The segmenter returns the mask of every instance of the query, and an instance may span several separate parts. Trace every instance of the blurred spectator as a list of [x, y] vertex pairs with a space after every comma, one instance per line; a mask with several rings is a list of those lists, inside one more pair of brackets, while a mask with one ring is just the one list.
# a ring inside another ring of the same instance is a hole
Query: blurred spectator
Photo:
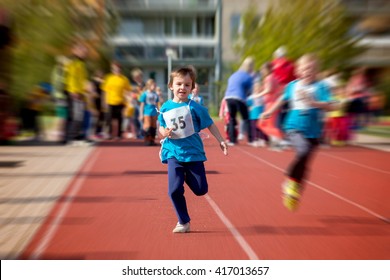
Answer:
[[104, 75], [102, 70], [98, 69], [99, 70], [96, 70], [92, 78], [92, 88], [95, 110], [96, 108], [96, 115], [95, 136], [99, 138], [103, 137], [104, 126], [106, 123], [106, 109], [104, 105], [103, 94], [103, 92], [101, 88], [101, 83], [102, 85]]
[[291, 61], [286, 57], [287, 53], [286, 47], [282, 46], [281, 45], [274, 53], [274, 58], [272, 62], [271, 61], [272, 66], [272, 70], [274, 74], [275, 78], [279, 83], [280, 85], [284, 86], [288, 83], [296, 79], [295, 74], [295, 70], [294, 63]]
[[65, 93], [67, 95], [68, 107], [68, 117], [67, 126], [64, 143], [77, 140], [85, 140], [85, 135], [83, 135], [84, 109], [86, 111], [86, 100], [85, 91], [88, 80], [88, 75], [86, 67], [85, 59], [87, 55], [87, 48], [79, 42], [76, 42], [72, 47], [72, 56], [69, 62], [66, 66]]
[[140, 114], [139, 118], [142, 119], [143, 125], [143, 129], [145, 133], [144, 139], [145, 145], [151, 146], [155, 146], [155, 141], [157, 129], [157, 120], [159, 105], [159, 98], [156, 92], [155, 93], [156, 84], [153, 79], [149, 79], [146, 84], [145, 90], [140, 97], [139, 102], [140, 100]]
[[329, 83], [332, 96], [331, 100], [337, 104], [333, 110], [327, 113], [327, 117], [325, 129], [325, 136], [326, 142], [333, 146], [342, 146], [346, 145], [350, 137], [349, 126], [349, 120], [348, 116], [346, 112], [346, 106], [349, 100], [348, 99], [345, 86], [340, 80], [335, 80], [331, 83]]
[[109, 114], [108, 118], [109, 130], [109, 139], [115, 138], [118, 140], [122, 139], [123, 113], [124, 106], [126, 103], [125, 97], [127, 92], [131, 90], [131, 86], [129, 81], [122, 73], [121, 65], [115, 62], [111, 63], [111, 73], [106, 76], [101, 86], [104, 93], [106, 105], [108, 105], [108, 110]]
[[55, 101], [56, 121], [55, 127], [59, 137], [63, 142], [65, 136], [66, 122], [68, 118], [68, 104], [67, 97], [65, 93], [65, 78], [66, 74], [65, 70], [68, 59], [64, 56], [58, 56], [56, 59], [56, 64], [53, 69], [51, 75], [51, 79], [52, 89], [51, 93]]
[[251, 139], [251, 131], [249, 127], [248, 110], [246, 103], [246, 97], [251, 94], [253, 83], [253, 78], [252, 74], [254, 67], [254, 59], [251, 57], [247, 57], [243, 62], [238, 70], [232, 74], [228, 80], [227, 88], [225, 93], [225, 97], [229, 111], [230, 117], [228, 128], [229, 138], [229, 145], [235, 145], [237, 142], [237, 137], [235, 134], [237, 123], [237, 112], [240, 112], [241, 117], [244, 124], [245, 130], [247, 134], [247, 140]]
[[165, 101], [164, 98], [163, 93], [161, 87], [157, 86], [156, 88], [156, 92], [159, 98], [160, 107], [164, 102]]
[[264, 97], [256, 95], [261, 91], [261, 83], [257, 81], [254, 85], [252, 94], [247, 98], [247, 104], [249, 112], [250, 129], [252, 130], [251, 136], [253, 138], [249, 140], [249, 144], [255, 147], [263, 147], [268, 140], [268, 138], [263, 132], [257, 125], [258, 120], [259, 122], [260, 116], [264, 110]]
[[193, 100], [201, 105], [205, 106], [204, 105], [204, 101], [203, 97], [199, 95], [199, 86], [196, 82], [194, 88], [189, 96], [189, 99]]
[[[296, 79], [294, 62], [293, 62], [287, 58], [287, 50], [285, 46], [280, 46], [274, 53], [274, 58], [272, 62], [271, 61], [273, 75], [278, 82], [281, 87], [283, 87], [292, 81]], [[278, 123], [278, 127], [282, 130], [283, 125], [288, 109], [289, 104], [286, 103], [281, 109], [279, 113]]]
[[138, 106], [134, 103], [138, 102], [134, 100], [132, 92], [127, 92], [125, 98], [126, 101], [124, 113], [124, 127], [123, 131], [126, 133], [126, 137], [130, 139], [136, 139], [137, 137], [137, 131], [135, 125], [135, 119], [134, 121], [135, 115], [135, 107]]
[[10, 116], [10, 99], [8, 94], [6, 90], [5, 81], [4, 83], [1, 79], [0, 82], [0, 144], [7, 143], [10, 138], [14, 136], [15, 136], [10, 126], [9, 120]]
[[22, 135], [27, 136], [32, 136], [34, 141], [44, 140], [42, 139], [41, 126], [38, 118], [43, 110], [44, 103], [50, 100], [49, 92], [46, 92], [44, 88], [38, 85], [37, 85], [28, 93], [25, 101], [25, 105], [22, 107], [21, 112], [22, 126], [21, 124], [22, 131]]
[[370, 114], [370, 123], [374, 124], [378, 122], [380, 117], [383, 115], [383, 111], [384, 109], [386, 104], [385, 95], [382, 91], [378, 90], [373, 90], [371, 96], [369, 97], [368, 106]]
[[[261, 86], [261, 91], [254, 96], [259, 97], [263, 97], [264, 99], [265, 110], [269, 110], [280, 96], [282, 87], [280, 85], [274, 74], [272, 66], [270, 63], [265, 63], [261, 68], [263, 80]], [[273, 113], [268, 119], [263, 119], [259, 121], [258, 126], [269, 138], [269, 142], [270, 148], [276, 150], [280, 150], [283, 144], [282, 141], [284, 137], [283, 133], [278, 124], [278, 120], [280, 117], [280, 111], [278, 110]]]
[[135, 114], [134, 119], [135, 123], [135, 127], [137, 131], [137, 137], [138, 139], [142, 139], [144, 134], [142, 129], [142, 125], [139, 119], [140, 110], [139, 105], [140, 107], [139, 98], [144, 89], [145, 85], [144, 81], [143, 80], [143, 73], [141, 69], [137, 68], [131, 71], [131, 79], [132, 85], [133, 99], [135, 106]]
[[351, 100], [349, 104], [346, 109], [349, 115], [351, 122], [352, 129], [356, 130], [360, 129], [366, 125], [368, 117], [368, 102], [370, 94], [369, 88], [371, 86], [368, 80], [366, 73], [366, 69], [362, 67], [355, 70], [352, 75], [348, 81], [346, 88], [347, 94], [349, 99]]

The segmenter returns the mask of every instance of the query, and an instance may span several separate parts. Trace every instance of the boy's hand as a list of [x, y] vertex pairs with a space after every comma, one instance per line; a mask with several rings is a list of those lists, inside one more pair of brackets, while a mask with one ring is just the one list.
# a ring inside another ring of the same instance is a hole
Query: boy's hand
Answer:
[[164, 133], [164, 135], [162, 136], [170, 138], [172, 137], [172, 134], [173, 128], [165, 128]]
[[229, 155], [228, 154], [228, 146], [226, 142], [225, 141], [221, 141], [223, 142], [220, 142], [220, 146], [225, 156]]

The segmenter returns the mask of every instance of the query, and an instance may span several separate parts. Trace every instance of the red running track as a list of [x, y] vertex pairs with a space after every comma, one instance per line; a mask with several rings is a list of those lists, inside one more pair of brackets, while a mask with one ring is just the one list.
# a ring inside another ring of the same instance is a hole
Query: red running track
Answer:
[[161, 260], [182, 259], [186, 260], [209, 259], [231, 260], [248, 259], [286, 260], [301, 259], [337, 260], [348, 259], [376, 260], [381, 259], [390, 259], [390, 229], [389, 225], [390, 209], [390, 176], [389, 153], [357, 147], [320, 149], [314, 158], [300, 209], [293, 214], [282, 206], [280, 185], [283, 179], [283, 171], [293, 156], [293, 151], [274, 152], [264, 148], [254, 148], [243, 144], [230, 148], [227, 158], [222, 154], [215, 140], [211, 138], [204, 141], [208, 159], [206, 163], [209, 185], [209, 195], [197, 198], [186, 187], [186, 196], [191, 217], [191, 234], [172, 234], [171, 232], [177, 221], [167, 193], [167, 183], [166, 166], [161, 164], [158, 157], [159, 147], [144, 147], [140, 141], [103, 142], [94, 150], [21, 256], [22, 259], [114, 259], [152, 259]]

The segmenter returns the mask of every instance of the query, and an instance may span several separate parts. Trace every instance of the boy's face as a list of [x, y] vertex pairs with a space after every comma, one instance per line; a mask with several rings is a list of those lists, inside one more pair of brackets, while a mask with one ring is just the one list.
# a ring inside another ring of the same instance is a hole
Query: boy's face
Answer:
[[172, 86], [170, 86], [170, 90], [173, 92], [174, 96], [173, 100], [177, 102], [180, 101], [188, 101], [188, 95], [191, 93], [192, 89], [192, 81], [191, 77], [187, 74], [186, 76], [177, 76], [173, 78]]
[[150, 91], [155, 91], [156, 89], [156, 84], [155, 83], [151, 83], [150, 86]]
[[307, 59], [303, 59], [298, 63], [297, 68], [297, 73], [299, 78], [312, 81], [313, 80], [316, 78], [317, 70], [317, 64], [315, 60]]

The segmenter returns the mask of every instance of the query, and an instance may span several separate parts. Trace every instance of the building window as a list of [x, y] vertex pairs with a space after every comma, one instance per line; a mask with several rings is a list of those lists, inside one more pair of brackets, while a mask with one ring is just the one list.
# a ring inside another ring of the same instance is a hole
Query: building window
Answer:
[[144, 32], [143, 24], [142, 20], [137, 18], [132, 18], [134, 19], [129, 19], [125, 20], [121, 23], [121, 27], [119, 33], [120, 35], [124, 36], [128, 36], [129, 34], [136, 35], [142, 35]]
[[212, 47], [183, 47], [183, 59], [214, 59], [214, 48]]
[[118, 47], [116, 50], [116, 55], [117, 59], [121, 60], [136, 59], [144, 59], [145, 57], [145, 51], [144, 47], [140, 46], [128, 46], [124, 47]]
[[197, 35], [200, 36], [208, 37], [212, 37], [214, 36], [215, 24], [215, 17], [200, 17], [196, 19], [196, 23]]
[[193, 28], [192, 29], [193, 18], [189, 17], [183, 17], [179, 18], [176, 18], [175, 24], [176, 34], [176, 35], [183, 36], [192, 36], [192, 32]]
[[169, 17], [171, 18], [165, 18], [164, 21], [164, 34], [168, 36], [172, 36], [173, 34], [173, 18]]
[[146, 19], [143, 21], [144, 29], [144, 34], [147, 35], [163, 35], [163, 24], [161, 20], [157, 19]]
[[230, 20], [230, 37], [232, 41], [236, 40], [239, 37], [240, 29], [241, 15], [239, 14], [232, 14]]

